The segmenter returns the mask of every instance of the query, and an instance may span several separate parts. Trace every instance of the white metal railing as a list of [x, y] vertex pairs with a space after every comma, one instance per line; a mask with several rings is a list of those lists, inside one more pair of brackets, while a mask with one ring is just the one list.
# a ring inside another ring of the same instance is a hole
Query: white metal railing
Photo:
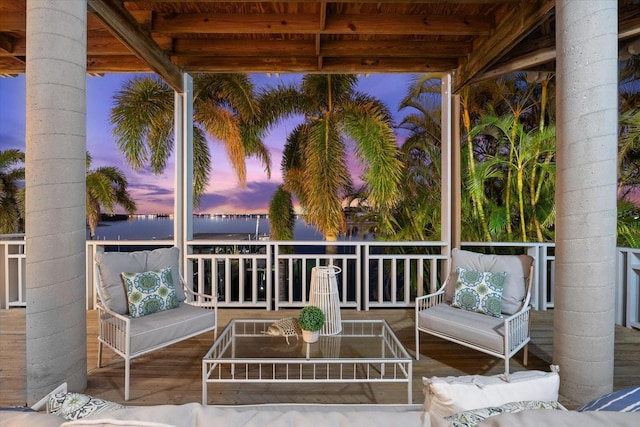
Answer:
[[26, 265], [25, 244], [25, 238], [23, 234], [11, 234], [9, 235], [0, 235], [0, 275], [2, 282], [0, 300], [0, 308], [6, 308], [24, 306], [26, 305], [26, 288], [25, 269]]
[[[403, 307], [413, 306], [415, 297], [434, 291], [442, 282], [447, 266], [447, 256], [442, 254], [446, 247], [446, 242], [401, 242], [355, 241], [343, 242], [303, 241], [231, 241], [197, 240], [188, 243], [188, 250], [184, 256], [186, 280], [190, 280], [197, 292], [210, 293], [215, 289], [219, 297], [219, 307], [236, 307], [274, 309], [301, 307], [308, 302], [312, 267], [334, 263], [342, 269], [338, 277], [341, 307], [360, 309]], [[555, 245], [551, 243], [464, 242], [461, 247], [481, 252], [487, 251], [528, 253], [536, 259], [534, 284], [531, 302], [535, 310], [545, 310], [553, 307], [555, 258]], [[0, 235], [0, 308], [26, 306], [26, 256], [24, 235]], [[640, 329], [640, 249], [617, 248], [616, 305], [616, 324]], [[173, 246], [173, 240], [154, 240], [120, 241], [87, 241], [86, 280], [88, 309], [95, 308], [96, 296], [93, 280], [93, 258], [97, 251], [129, 251]]]

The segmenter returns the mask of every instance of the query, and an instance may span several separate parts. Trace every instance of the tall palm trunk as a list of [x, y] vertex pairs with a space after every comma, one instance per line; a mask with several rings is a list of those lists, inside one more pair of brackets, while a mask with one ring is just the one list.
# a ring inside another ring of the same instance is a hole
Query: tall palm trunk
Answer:
[[[532, 169], [529, 186], [532, 221], [537, 240], [539, 242], [543, 242], [544, 240], [542, 232], [542, 228], [537, 213], [537, 205], [544, 178], [545, 178], [544, 173], [541, 171], [537, 184], [536, 181], [538, 168], [534, 165]], [[542, 133], [545, 127], [545, 121], [547, 97], [549, 80], [549, 75], [541, 83], [541, 101], [539, 129]], [[551, 161], [551, 156], [549, 153], [545, 158], [545, 164]], [[538, 149], [534, 158], [537, 161], [540, 149]]]
[[[475, 182], [477, 178], [473, 149], [473, 140], [471, 136], [471, 121], [467, 102], [462, 101], [463, 118], [463, 122], [465, 129], [467, 141], [468, 159], [468, 166], [471, 179]], [[484, 236], [485, 241], [490, 242], [492, 241], [485, 215], [481, 198], [473, 190], [471, 193], [471, 197], [479, 218]]]

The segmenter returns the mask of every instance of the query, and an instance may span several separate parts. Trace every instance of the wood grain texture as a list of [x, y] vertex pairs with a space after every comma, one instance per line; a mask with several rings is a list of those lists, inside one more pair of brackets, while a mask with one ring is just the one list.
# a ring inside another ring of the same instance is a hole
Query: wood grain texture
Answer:
[[[125, 404], [132, 405], [180, 404], [201, 401], [201, 359], [213, 343], [213, 331], [132, 361], [131, 400]], [[406, 396], [406, 386], [393, 384], [323, 384], [319, 385], [273, 384], [221, 384], [208, 386], [209, 404], [248, 404], [294, 402], [305, 403], [398, 403], [398, 396]], [[421, 358], [413, 364], [413, 403], [423, 402], [422, 377], [477, 374], [494, 375], [504, 372], [502, 360], [422, 333], [421, 338]], [[25, 404], [25, 309], [0, 310], [0, 406]], [[85, 393], [124, 404], [124, 362], [106, 348], [104, 352], [104, 368], [97, 369], [97, 313], [90, 310], [87, 314], [87, 343], [88, 387]], [[640, 383], [640, 331], [616, 327], [614, 390], [623, 389]], [[528, 367], [522, 366], [522, 351], [511, 360], [512, 372], [528, 369], [547, 370], [552, 358], [553, 310], [532, 312], [530, 355]], [[386, 319], [410, 353], [415, 356], [414, 321], [413, 310], [396, 309], [364, 311], [342, 310], [342, 319]], [[297, 310], [271, 311], [239, 309], [220, 309], [219, 314], [220, 331], [224, 328], [231, 318], [261, 318], [276, 319], [297, 315]], [[570, 408], [576, 408], [577, 404], [561, 397], [560, 402]]]

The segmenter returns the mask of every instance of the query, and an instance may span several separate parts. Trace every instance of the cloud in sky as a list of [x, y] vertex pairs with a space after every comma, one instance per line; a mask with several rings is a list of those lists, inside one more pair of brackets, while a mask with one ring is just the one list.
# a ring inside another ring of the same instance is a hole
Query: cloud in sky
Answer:
[[[127, 177], [131, 194], [136, 202], [140, 213], [167, 213], [173, 211], [174, 157], [170, 158], [163, 173], [157, 176], [147, 169], [136, 171], [126, 164], [116, 145], [109, 121], [110, 110], [113, 104], [112, 95], [122, 87], [124, 82], [137, 75], [125, 74], [109, 74], [102, 77], [87, 77], [87, 149], [93, 157], [92, 167], [115, 166], [121, 169]], [[247, 187], [243, 189], [238, 183], [235, 171], [231, 167], [221, 143], [210, 142], [212, 169], [207, 193], [203, 197], [199, 212], [234, 213], [258, 213], [267, 211], [269, 201], [281, 180], [281, 166], [282, 150], [288, 134], [303, 118], [294, 118], [283, 122], [272, 130], [264, 140], [271, 154], [271, 179], [268, 178], [263, 165], [257, 159], [247, 159]], [[10, 79], [0, 79], [0, 149], [17, 148], [25, 152], [25, 75]], [[359, 78], [358, 90], [372, 95], [382, 100], [395, 116], [396, 125], [400, 120], [397, 112], [400, 102], [406, 93], [412, 77], [408, 75], [399, 74], [395, 75], [373, 75]], [[301, 81], [302, 75], [283, 74], [279, 77], [257, 74], [251, 76], [257, 88]], [[349, 155], [349, 164], [356, 187], [360, 184], [361, 170], [356, 159]], [[399, 142], [404, 139], [399, 132]]]

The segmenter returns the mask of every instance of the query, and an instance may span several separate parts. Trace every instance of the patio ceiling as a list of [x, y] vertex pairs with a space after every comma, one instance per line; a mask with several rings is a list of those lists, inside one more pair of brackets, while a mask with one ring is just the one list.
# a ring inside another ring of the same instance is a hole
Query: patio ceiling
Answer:
[[[329, 2], [321, 1], [287, 1], [273, 2], [239, 1], [88, 0], [87, 72], [93, 74], [127, 72], [156, 72], [177, 90], [181, 91], [181, 72], [315, 73], [440, 73], [455, 70], [455, 88], [474, 81], [520, 69], [537, 70], [555, 69], [555, 0], [412, 0], [390, 1], [370, 0]], [[26, 57], [26, 0], [0, 0], [0, 76], [25, 73]], [[640, 39], [640, 9], [637, 0], [619, 0], [619, 33], [622, 46]]]

